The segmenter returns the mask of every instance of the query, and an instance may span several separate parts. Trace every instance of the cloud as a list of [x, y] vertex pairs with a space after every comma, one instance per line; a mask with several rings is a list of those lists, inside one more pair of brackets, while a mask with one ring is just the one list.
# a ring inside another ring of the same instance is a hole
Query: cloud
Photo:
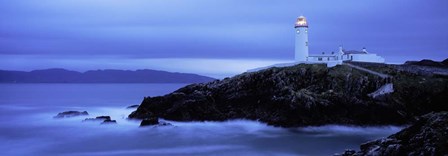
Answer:
[[[366, 47], [373, 52], [400, 62], [410, 59], [423, 58], [442, 59], [448, 57], [448, 28], [447, 10], [448, 1], [397, 0], [394, 4], [387, 0], [364, 1], [352, 0], [316, 1], [290, 0], [274, 2], [267, 0], [249, 0], [245, 1], [231, 0], [73, 0], [22, 0], [18, 1], [0, 1], [0, 55], [16, 55], [15, 58], [26, 59], [30, 56], [42, 56], [31, 61], [53, 57], [59, 57], [54, 60], [75, 61], [83, 57], [99, 60], [116, 56], [124, 56], [113, 61], [118, 62], [139, 58], [154, 59], [166, 58], [179, 59], [185, 58], [228, 60], [286, 60], [294, 57], [294, 34], [293, 23], [296, 17], [302, 14], [308, 17], [310, 28], [310, 49], [312, 53], [328, 52], [337, 50], [337, 46], [342, 44], [349, 49], [358, 49]], [[90, 63], [85, 61], [79, 64], [71, 63], [74, 68], [83, 68]]]

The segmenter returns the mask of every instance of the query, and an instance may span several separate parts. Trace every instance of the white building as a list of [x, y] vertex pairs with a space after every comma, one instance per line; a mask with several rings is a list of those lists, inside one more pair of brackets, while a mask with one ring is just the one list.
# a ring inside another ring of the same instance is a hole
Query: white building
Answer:
[[331, 67], [342, 64], [345, 61], [365, 62], [380, 63], [384, 63], [385, 59], [382, 57], [372, 53], [367, 52], [366, 48], [364, 48], [360, 51], [352, 50], [347, 50], [349, 51], [344, 50], [342, 46], [339, 47], [339, 51], [335, 53], [335, 52], [328, 53], [314, 54], [310, 55], [309, 53], [308, 32], [309, 34], [308, 27], [308, 21], [303, 15], [297, 18], [294, 26], [295, 30], [295, 61], [291, 63], [287, 63], [277, 64], [265, 67], [248, 70], [250, 72], [256, 71], [272, 67], [281, 67], [290, 66], [298, 64], [313, 64], [318, 63], [325, 64], [329, 67]]
[[339, 47], [339, 51], [336, 53], [333, 52], [325, 54], [327, 53], [309, 55], [308, 40], [308, 22], [304, 16], [299, 16], [295, 24], [295, 61], [298, 63], [305, 63], [309, 64], [314, 63], [323, 63], [327, 64], [327, 66], [331, 67], [340, 64], [344, 61], [368, 62], [384, 63], [385, 59], [375, 54], [370, 53], [364, 48], [360, 51], [351, 50], [349, 51], [344, 50], [342, 46]]
[[321, 62], [329, 64], [329, 66], [335, 66], [331, 64], [342, 64], [343, 61], [367, 62], [378, 63], [384, 63], [385, 59], [382, 57], [372, 53], [367, 52], [366, 48], [364, 48], [360, 51], [352, 50], [344, 50], [342, 46], [341, 47], [340, 45], [338, 53], [331, 52], [333, 53], [327, 54], [323, 53], [319, 55], [310, 55], [306, 58], [306, 62], [310, 62], [317, 63]]

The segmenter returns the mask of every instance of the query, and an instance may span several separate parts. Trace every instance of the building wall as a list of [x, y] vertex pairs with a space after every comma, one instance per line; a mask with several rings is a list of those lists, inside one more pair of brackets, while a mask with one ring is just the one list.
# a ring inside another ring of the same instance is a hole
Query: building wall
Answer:
[[380, 63], [384, 63], [385, 61], [385, 59], [375, 54], [349, 54], [350, 58], [349, 60], [353, 61], [362, 62], [369, 62]]
[[328, 55], [326, 56], [309, 56], [307, 59], [307, 61], [314, 61], [312, 62], [320, 61], [324, 62], [329, 61], [335, 61], [340, 60], [339, 58], [341, 57], [337, 56]]

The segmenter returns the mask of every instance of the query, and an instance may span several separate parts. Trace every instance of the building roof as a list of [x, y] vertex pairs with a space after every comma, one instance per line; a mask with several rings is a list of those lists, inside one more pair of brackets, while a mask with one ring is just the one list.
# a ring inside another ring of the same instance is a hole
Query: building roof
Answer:
[[334, 54], [330, 55], [322, 54], [324, 55], [310, 55], [307, 57], [336, 57], [338, 56]]
[[346, 50], [342, 51], [345, 53], [343, 54], [366, 54], [368, 53], [364, 51], [350, 50], [344, 51]]
[[339, 56], [339, 54], [334, 52], [328, 53], [322, 52], [324, 53], [318, 54], [310, 54], [309, 57], [335, 57]]

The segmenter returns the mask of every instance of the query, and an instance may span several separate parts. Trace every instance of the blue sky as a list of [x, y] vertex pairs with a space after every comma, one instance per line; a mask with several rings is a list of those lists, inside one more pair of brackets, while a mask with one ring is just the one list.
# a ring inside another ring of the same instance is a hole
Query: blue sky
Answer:
[[408, 60], [432, 59], [441, 60], [448, 58], [448, 7], [447, 0], [433, 0], [429, 1], [417, 0], [327, 0], [315, 0], [311, 1], [291, 0], [275, 1], [259, 0], [98, 0], [0, 0], [0, 69], [25, 70], [59, 67], [82, 71], [90, 69], [140, 69], [145, 68], [197, 73], [217, 77], [229, 76], [255, 67], [293, 60], [294, 42], [294, 31], [293, 24], [298, 16], [303, 15], [308, 18], [310, 51], [316, 53], [336, 51], [339, 44], [343, 44], [346, 49], [360, 49], [365, 46], [370, 52], [379, 54], [391, 63], [399, 63]]

